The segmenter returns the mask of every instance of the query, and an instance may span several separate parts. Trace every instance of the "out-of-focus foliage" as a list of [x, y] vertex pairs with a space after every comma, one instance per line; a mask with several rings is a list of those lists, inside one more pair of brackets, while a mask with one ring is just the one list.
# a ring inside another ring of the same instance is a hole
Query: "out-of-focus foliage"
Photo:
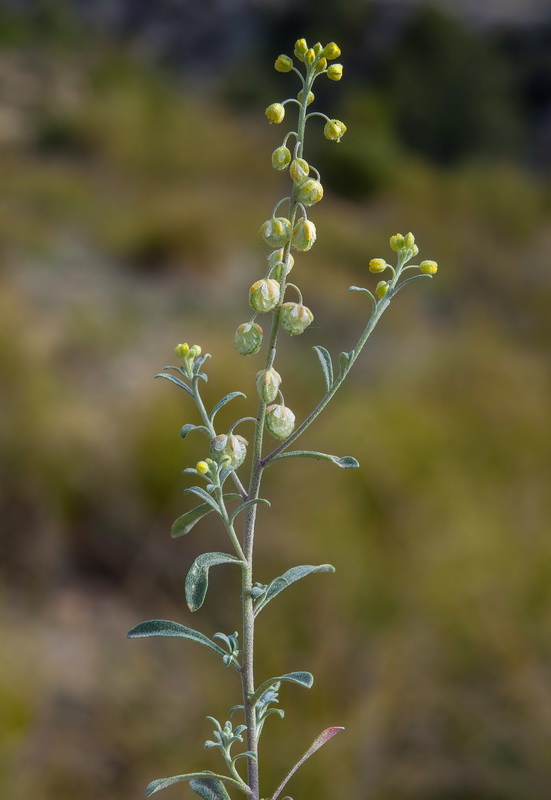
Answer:
[[[334, 190], [316, 210], [319, 244], [295, 263], [316, 321], [299, 340], [281, 340], [285, 399], [301, 419], [322, 394], [322, 378], [310, 345], [323, 344], [335, 353], [351, 344], [369, 312], [361, 297], [346, 294], [348, 284], [372, 285], [368, 259], [388, 254], [388, 234], [414, 230], [423, 256], [441, 263], [436, 279], [398, 294], [349, 386], [308, 434], [305, 445], [359, 458], [362, 469], [351, 474], [314, 462], [275, 463], [265, 478], [272, 509], [259, 509], [259, 580], [268, 580], [296, 563], [334, 563], [337, 574], [313, 576], [321, 593], [314, 596], [306, 580], [270, 605], [265, 622], [279, 633], [270, 643], [260, 637], [258, 675], [311, 668], [317, 681], [309, 695], [288, 686], [281, 696], [293, 725], [266, 733], [272, 753], [265, 794], [322, 728], [341, 723], [348, 729], [289, 786], [293, 796], [360, 797], [370, 800], [543, 800], [551, 780], [549, 760], [551, 552], [550, 316], [550, 195], [548, 183], [502, 157], [524, 128], [500, 89], [494, 99], [509, 136], [500, 155], [458, 145], [462, 161], [443, 170], [413, 157], [395, 122], [403, 119], [412, 135], [450, 147], [438, 98], [448, 99], [435, 69], [427, 78], [413, 40], [389, 64], [387, 91], [354, 85], [338, 113], [350, 128], [340, 146], [311, 135], [312, 161], [330, 175]], [[191, 731], [210, 734], [203, 715], [221, 716], [238, 700], [219, 679], [220, 663], [186, 642], [126, 642], [124, 632], [145, 616], [191, 621], [182, 596], [185, 570], [202, 548], [198, 536], [224, 547], [221, 532], [207, 519], [186, 538], [170, 541], [170, 524], [191, 505], [180, 470], [205, 456], [201, 438], [180, 440], [179, 427], [192, 419], [190, 402], [174, 387], [150, 379], [172, 356], [177, 341], [196, 341], [211, 354], [207, 399], [241, 388], [252, 401], [235, 400], [238, 415], [253, 411], [257, 362], [233, 353], [232, 330], [247, 317], [247, 288], [266, 268], [256, 229], [279, 192], [280, 176], [269, 167], [279, 131], [264, 124], [262, 110], [237, 114], [109, 44], [94, 45], [57, 32], [44, 47], [13, 25], [0, 51], [0, 374], [0, 483], [3, 657], [0, 663], [0, 795], [17, 800], [110, 800], [139, 796], [148, 780], [197, 764], [217, 768]], [[237, 594], [232, 571], [219, 568], [201, 620], [206, 633], [236, 630], [237, 605], [215, 599]], [[416, 123], [417, 105], [387, 103], [415, 74], [432, 100], [433, 118]], [[444, 54], [442, 77], [454, 84], [465, 55]], [[469, 132], [470, 142], [484, 143], [498, 111], [483, 108], [484, 127]], [[492, 75], [482, 78], [474, 98], [495, 85]], [[271, 55], [264, 53], [254, 70], [269, 73]], [[291, 78], [270, 77], [280, 94]], [[232, 423], [230, 407], [219, 418]]]

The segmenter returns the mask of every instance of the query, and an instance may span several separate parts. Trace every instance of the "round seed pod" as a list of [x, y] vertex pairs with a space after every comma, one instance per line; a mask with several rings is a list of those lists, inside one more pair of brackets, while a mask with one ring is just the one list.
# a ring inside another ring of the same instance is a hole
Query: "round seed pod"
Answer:
[[322, 184], [318, 181], [313, 179], [307, 179], [298, 187], [296, 195], [299, 202], [300, 202], [307, 206], [311, 206], [320, 201], [323, 197], [324, 192]]
[[218, 463], [225, 462], [234, 469], [240, 466], [246, 458], [247, 450], [246, 446], [249, 442], [241, 436], [232, 434], [230, 435], [220, 434], [210, 441], [210, 457]]
[[283, 105], [279, 103], [274, 103], [266, 108], [265, 113], [266, 116], [271, 123], [278, 124], [282, 122], [285, 116], [285, 109]]
[[262, 328], [256, 323], [249, 322], [241, 324], [237, 329], [234, 338], [234, 345], [237, 351], [243, 355], [251, 355], [257, 353], [262, 344], [263, 334]]
[[287, 147], [282, 145], [274, 150], [271, 159], [273, 168], [277, 170], [284, 170], [288, 166], [291, 161], [291, 152]]
[[284, 247], [291, 235], [291, 224], [288, 219], [281, 217], [272, 217], [264, 222], [260, 229], [260, 234], [266, 243], [275, 248]]
[[271, 368], [269, 369], [260, 371], [257, 374], [256, 382], [259, 398], [265, 402], [272, 403], [277, 396], [282, 379], [279, 373], [275, 369]]
[[313, 315], [309, 308], [300, 303], [289, 302], [282, 304], [280, 312], [280, 321], [283, 328], [291, 335], [299, 335], [310, 325], [313, 320]]
[[308, 177], [310, 168], [308, 162], [303, 158], [293, 159], [290, 165], [289, 172], [291, 178], [297, 185], [301, 185]]
[[302, 217], [294, 226], [292, 238], [292, 246], [297, 250], [304, 252], [310, 250], [316, 240], [316, 228], [313, 222]]
[[275, 279], [262, 279], [257, 281], [250, 287], [249, 296], [249, 302], [254, 311], [263, 313], [271, 311], [278, 304], [280, 297], [280, 285]]
[[265, 423], [268, 430], [276, 439], [285, 439], [291, 434], [295, 426], [295, 414], [283, 404], [272, 404], [266, 410], [266, 414]]

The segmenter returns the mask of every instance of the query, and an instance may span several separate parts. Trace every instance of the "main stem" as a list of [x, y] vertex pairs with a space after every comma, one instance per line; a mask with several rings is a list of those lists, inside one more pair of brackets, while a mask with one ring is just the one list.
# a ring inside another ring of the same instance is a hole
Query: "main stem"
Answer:
[[[250, 789], [249, 800], [259, 800], [258, 730], [255, 710], [250, 699], [254, 691], [254, 648], [255, 622], [253, 600], [251, 592], [253, 585], [253, 554], [257, 504], [252, 504], [246, 512], [243, 542], [243, 551], [247, 562], [242, 571], [242, 624], [243, 660], [241, 673], [245, 722], [247, 729], [247, 750], [255, 756], [248, 759], [248, 784]], [[253, 449], [253, 458], [248, 495], [249, 499], [258, 499], [263, 472], [262, 449], [266, 410], [266, 402], [261, 399], [259, 403]], [[282, 304], [285, 291], [286, 279], [283, 275], [281, 282], [280, 302], [273, 312], [272, 323], [265, 369], [270, 369], [275, 361], [281, 302]], [[309, 74], [304, 84], [298, 123], [298, 142], [297, 155], [302, 158], [308, 96], [314, 76]], [[293, 191], [289, 207], [289, 219], [292, 231], [295, 222], [298, 202]], [[283, 262], [287, 264], [290, 248], [290, 240], [284, 249]]]

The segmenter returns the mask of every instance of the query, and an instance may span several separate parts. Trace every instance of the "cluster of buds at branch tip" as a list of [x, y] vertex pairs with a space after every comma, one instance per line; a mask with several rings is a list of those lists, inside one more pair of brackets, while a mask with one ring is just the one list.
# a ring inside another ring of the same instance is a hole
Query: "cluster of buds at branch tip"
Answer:
[[193, 373], [193, 366], [195, 359], [199, 357], [202, 351], [200, 345], [192, 345], [191, 347], [186, 343], [180, 343], [175, 348], [175, 352], [178, 357], [183, 360], [184, 364], [183, 368], [188, 377], [191, 377]]
[[[389, 243], [392, 250], [397, 253], [398, 261], [396, 268], [392, 267], [384, 258], [374, 258], [369, 261], [369, 271], [377, 275], [389, 269], [394, 277], [389, 281], [379, 281], [375, 289], [375, 295], [380, 301], [390, 292], [403, 285], [397, 281], [405, 270], [417, 269], [423, 275], [435, 275], [438, 269], [438, 263], [432, 260], [425, 260], [417, 264], [407, 264], [411, 259], [419, 253], [419, 249], [416, 243], [413, 233], [409, 232], [405, 235], [395, 234], [390, 237]], [[407, 282], [413, 279], [409, 278]]]

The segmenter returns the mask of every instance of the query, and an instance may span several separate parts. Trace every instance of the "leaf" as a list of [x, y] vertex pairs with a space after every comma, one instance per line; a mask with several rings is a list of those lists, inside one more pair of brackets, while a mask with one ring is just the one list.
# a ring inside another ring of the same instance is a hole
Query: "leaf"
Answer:
[[318, 566], [304, 565], [294, 567], [289, 569], [282, 575], [272, 581], [268, 586], [265, 594], [259, 600], [255, 607], [254, 612], [256, 616], [263, 607], [288, 586], [312, 573], [330, 572], [334, 572], [335, 568], [329, 564], [323, 564]]
[[374, 307], [376, 306], [377, 301], [375, 297], [371, 291], [366, 288], [355, 286], [350, 286], [348, 290], [349, 291], [359, 292], [368, 295]]
[[246, 395], [241, 392], [235, 391], [237, 392], [232, 392], [224, 396], [213, 408], [209, 416], [211, 423], [214, 419], [216, 414], [222, 407], [233, 399], [237, 397], [241, 397], [246, 398]]
[[199, 609], [203, 604], [208, 588], [208, 575], [210, 567], [221, 564], [228, 563], [234, 563], [240, 565], [243, 563], [239, 558], [229, 554], [217, 552], [213, 552], [204, 554], [195, 559], [187, 575], [185, 583], [185, 594], [188, 607], [193, 612]]
[[251, 704], [254, 705], [259, 701], [265, 691], [271, 686], [277, 682], [282, 681], [286, 681], [300, 685], [306, 688], [311, 688], [314, 681], [313, 675], [311, 673], [304, 671], [299, 672], [286, 673], [285, 675], [272, 678], [265, 681], [257, 688], [251, 698]]
[[251, 506], [257, 504], [263, 504], [271, 507], [271, 503], [267, 500], [262, 498], [254, 498], [243, 503], [231, 514], [230, 521], [232, 524], [237, 515]]
[[213, 510], [209, 503], [203, 503], [179, 517], [172, 525], [171, 536], [174, 538], [187, 534], [194, 526], [201, 519]]
[[168, 637], [185, 638], [207, 646], [219, 655], [224, 656], [225, 654], [224, 650], [202, 633], [175, 622], [167, 620], [150, 620], [138, 624], [128, 632], [127, 638]]
[[195, 430], [201, 431], [205, 433], [210, 440], [211, 436], [211, 432], [204, 426], [199, 426], [192, 424], [185, 424], [181, 429], [180, 434], [183, 439], [185, 439], [187, 435], [191, 432]]
[[205, 353], [197, 358], [194, 362], [193, 370], [196, 375], [199, 371], [201, 367], [206, 360], [211, 357], [209, 353]]
[[305, 761], [319, 749], [335, 735], [344, 729], [343, 727], [335, 726], [324, 730], [316, 739], [311, 746], [289, 772], [272, 796], [271, 800], [276, 800], [283, 789], [290, 779]]
[[205, 770], [203, 771], [179, 775], [164, 779], [158, 779], [151, 782], [146, 789], [146, 796], [150, 796], [154, 793], [176, 783], [196, 779], [218, 780], [226, 782], [246, 793], [249, 791], [246, 784], [238, 782], [236, 779], [214, 773], [210, 771]]
[[301, 457], [314, 458], [318, 460], [323, 460], [330, 461], [342, 468], [355, 468], [359, 467], [359, 462], [354, 458], [350, 456], [339, 457], [315, 451], [305, 450], [301, 450], [299, 451], [283, 452], [273, 458], [271, 462], [272, 463], [285, 458], [296, 458]]
[[333, 369], [331, 357], [327, 349], [322, 346], [318, 345], [313, 347], [314, 350], [318, 356], [323, 373], [327, 390], [329, 391], [333, 383]]
[[176, 377], [166, 373], [160, 373], [156, 375], [155, 374], [155, 378], [162, 378], [167, 379], [186, 391], [189, 395], [193, 396], [193, 393], [189, 386], [183, 382], [183, 381]]
[[343, 375], [343, 374], [349, 367], [351, 361], [355, 351], [350, 351], [348, 352], [341, 352], [339, 356], [340, 370], [339, 377]]
[[204, 800], [230, 800], [230, 796], [226, 790], [224, 785], [220, 780], [209, 778], [194, 778], [189, 781], [190, 788]]
[[432, 278], [433, 275], [426, 273], [422, 273], [413, 276], [403, 281], [397, 285], [393, 293], [394, 295], [401, 289], [409, 283], [420, 278]]
[[216, 501], [206, 490], [201, 487], [195, 486], [184, 489], [184, 493], [190, 493], [194, 494], [203, 500], [214, 510], [220, 513], [220, 507]]

